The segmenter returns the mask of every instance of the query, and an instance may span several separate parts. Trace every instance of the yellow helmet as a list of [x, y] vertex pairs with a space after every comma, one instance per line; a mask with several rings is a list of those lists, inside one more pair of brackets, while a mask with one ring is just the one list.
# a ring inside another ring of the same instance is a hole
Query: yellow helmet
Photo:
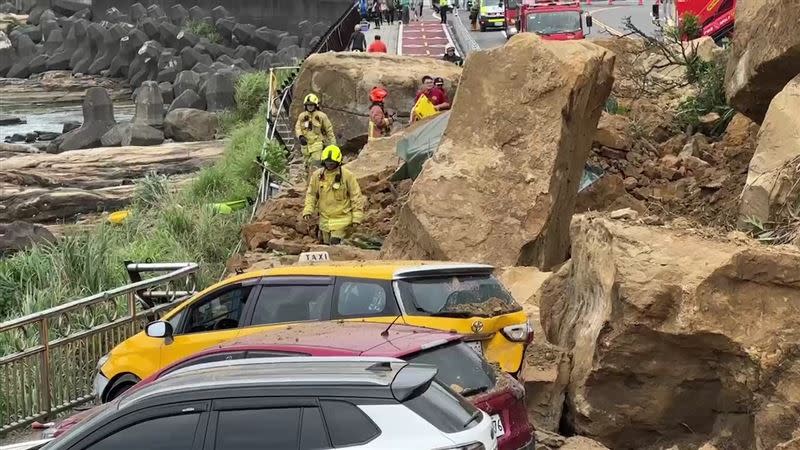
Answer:
[[322, 162], [331, 160], [341, 164], [343, 159], [341, 150], [338, 146], [332, 145], [328, 145], [322, 152], [321, 158]]
[[303, 102], [304, 105], [312, 104], [318, 106], [319, 106], [320, 99], [315, 94], [311, 93], [307, 95], [306, 95]]

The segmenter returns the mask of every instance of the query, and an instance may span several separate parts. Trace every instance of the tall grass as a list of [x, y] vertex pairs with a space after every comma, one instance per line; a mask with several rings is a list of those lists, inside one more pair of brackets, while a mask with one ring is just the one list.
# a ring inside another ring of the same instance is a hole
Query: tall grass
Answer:
[[[149, 258], [155, 261], [194, 261], [201, 264], [200, 285], [206, 285], [217, 278], [238, 240], [241, 226], [249, 217], [246, 209], [227, 215], [216, 214], [209, 204], [216, 202], [236, 200], [255, 196], [261, 170], [253, 161], [263, 150], [263, 119], [256, 119], [236, 129], [222, 159], [212, 166], [201, 171], [197, 179], [181, 192], [171, 192], [166, 177], [150, 175], [139, 183], [128, 219], [120, 226], [101, 223], [89, 231], [66, 237], [55, 243], [37, 246], [0, 261], [0, 319], [33, 313], [72, 300], [128, 283], [123, 261], [143, 261]], [[273, 169], [282, 170], [285, 166], [284, 154], [275, 143], [266, 146]]]

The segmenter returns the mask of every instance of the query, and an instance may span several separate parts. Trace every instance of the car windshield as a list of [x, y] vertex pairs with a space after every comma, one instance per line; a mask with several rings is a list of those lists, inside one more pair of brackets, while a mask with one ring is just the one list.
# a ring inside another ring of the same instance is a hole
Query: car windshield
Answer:
[[560, 12], [535, 13], [527, 15], [527, 31], [545, 35], [551, 34], [579, 32], [582, 29], [580, 12], [575, 11], [564, 11]]
[[482, 357], [464, 343], [459, 341], [453, 344], [433, 348], [404, 358], [409, 362], [429, 364], [437, 366], [438, 370], [436, 377], [438, 381], [465, 396], [476, 395], [493, 389], [497, 382], [497, 374], [491, 365]]
[[521, 308], [498, 280], [492, 274], [478, 274], [474, 275], [459, 275], [403, 280], [399, 281], [400, 295], [406, 309], [413, 315], [421, 315], [460, 317], [491, 317], [521, 310]]

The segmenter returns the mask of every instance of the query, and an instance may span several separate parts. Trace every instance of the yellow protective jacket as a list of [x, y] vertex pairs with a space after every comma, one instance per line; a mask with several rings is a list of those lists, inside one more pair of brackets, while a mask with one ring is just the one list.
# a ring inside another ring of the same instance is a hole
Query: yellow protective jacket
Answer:
[[365, 199], [361, 192], [357, 179], [349, 170], [341, 167], [333, 171], [329, 171], [323, 168], [316, 171], [311, 177], [307, 191], [305, 201], [304, 215], [309, 215], [319, 211], [320, 219], [320, 229], [326, 232], [343, 230], [353, 223], [360, 223], [363, 218], [365, 203]]
[[303, 148], [304, 156], [308, 159], [314, 154], [316, 154], [313, 159], [320, 159], [320, 154], [324, 148], [323, 141], [330, 145], [336, 145], [336, 139], [332, 125], [327, 115], [323, 112], [318, 110], [313, 112], [303, 111], [298, 117], [295, 127], [295, 132], [296, 136], [305, 136], [308, 142], [307, 146]]

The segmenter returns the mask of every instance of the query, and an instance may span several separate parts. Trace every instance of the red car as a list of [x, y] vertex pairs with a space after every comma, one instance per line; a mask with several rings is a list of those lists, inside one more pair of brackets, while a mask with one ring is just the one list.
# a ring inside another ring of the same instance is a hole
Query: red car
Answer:
[[[273, 330], [232, 340], [198, 353], [165, 368], [142, 381], [127, 392], [133, 392], [142, 386], [169, 373], [200, 363], [247, 358], [306, 355], [311, 356], [374, 356], [395, 357], [411, 362], [433, 364], [439, 368], [438, 378], [492, 416], [492, 420], [500, 450], [534, 449], [534, 429], [528, 420], [522, 385], [510, 375], [494, 368], [483, 358], [462, 341], [460, 335], [422, 328], [397, 325], [380, 324], [355, 322], [315, 322], [287, 326], [282, 330]], [[76, 423], [94, 414], [94, 408], [69, 418], [57, 425], [52, 435], [58, 436]]]

